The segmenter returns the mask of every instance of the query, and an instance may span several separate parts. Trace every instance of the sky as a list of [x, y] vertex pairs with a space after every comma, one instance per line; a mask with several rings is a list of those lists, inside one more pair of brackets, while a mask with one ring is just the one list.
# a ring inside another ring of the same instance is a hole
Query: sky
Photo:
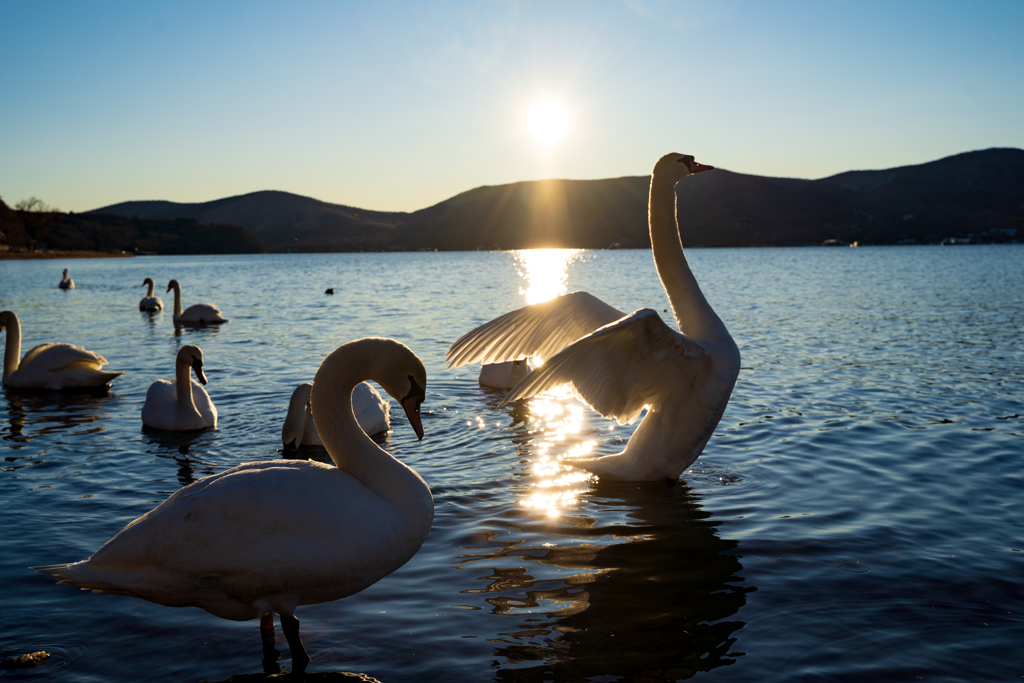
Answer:
[[[437, 2], [120, 2], [0, 0], [0, 197], [10, 205], [33, 195], [64, 211], [84, 211], [127, 200], [207, 201], [260, 190], [280, 190], [365, 209], [414, 212], [474, 187], [545, 178], [591, 179], [648, 174], [658, 156], [671, 151], [696, 155], [696, 160], [741, 173], [806, 178], [919, 163], [970, 150], [1024, 145], [1024, 1], [869, 0], [637, 0]], [[543, 103], [561, 119], [561, 129], [531, 127], [531, 111]]]

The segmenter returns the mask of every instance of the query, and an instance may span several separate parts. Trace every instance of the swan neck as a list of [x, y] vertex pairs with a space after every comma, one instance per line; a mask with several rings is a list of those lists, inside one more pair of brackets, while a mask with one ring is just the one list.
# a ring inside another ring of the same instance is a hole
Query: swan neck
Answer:
[[190, 366], [184, 363], [176, 362], [176, 391], [177, 409], [180, 416], [186, 414], [190, 415], [198, 413], [193, 397], [190, 372]]
[[181, 300], [181, 294], [179, 285], [175, 285], [172, 289], [174, 294], [174, 316], [179, 317], [183, 312]]
[[5, 385], [8, 382], [10, 375], [18, 369], [20, 356], [21, 340], [20, 322], [14, 313], [10, 313], [3, 321], [6, 333], [4, 358], [3, 373], [2, 380]]
[[147, 293], [146, 298], [153, 298], [155, 293], [155, 283], [152, 281], [148, 282]]
[[337, 466], [357, 479], [367, 487], [387, 500], [397, 509], [415, 518], [422, 518], [424, 508], [432, 510], [433, 502], [427, 485], [416, 472], [396, 459], [370, 439], [359, 426], [352, 408], [352, 394], [357, 384], [374, 378], [375, 370], [383, 360], [378, 348], [376, 353], [371, 343], [351, 343], [334, 352], [325, 359], [315, 375], [311, 403], [314, 423], [322, 443]]
[[712, 341], [724, 335], [728, 338], [728, 332], [705, 298], [689, 266], [684, 253], [677, 216], [677, 200], [673, 178], [660, 177], [656, 170], [651, 179], [649, 203], [649, 225], [653, 256], [656, 268], [673, 310], [674, 317], [682, 332], [698, 341]]

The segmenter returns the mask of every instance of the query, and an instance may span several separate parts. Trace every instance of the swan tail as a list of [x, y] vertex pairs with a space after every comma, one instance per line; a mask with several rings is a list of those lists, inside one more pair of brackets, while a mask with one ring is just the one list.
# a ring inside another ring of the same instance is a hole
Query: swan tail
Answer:
[[47, 574], [56, 579], [58, 584], [67, 584], [76, 586], [83, 590], [89, 590], [93, 592], [138, 597], [143, 597], [139, 588], [146, 584], [149, 572], [140, 572], [138, 568], [120, 571], [112, 567], [96, 568], [86, 560], [80, 562], [31, 567], [36, 572]]

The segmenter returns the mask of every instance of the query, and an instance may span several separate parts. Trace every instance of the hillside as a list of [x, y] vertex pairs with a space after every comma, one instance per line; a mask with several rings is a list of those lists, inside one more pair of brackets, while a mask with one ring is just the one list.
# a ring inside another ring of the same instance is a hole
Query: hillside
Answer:
[[[852, 171], [817, 180], [766, 177], [721, 170], [688, 178], [677, 187], [685, 244], [695, 246], [777, 246], [819, 244], [828, 239], [868, 244], [925, 243], [972, 235], [975, 241], [1002, 242], [1024, 237], [1024, 149], [990, 149], [956, 155], [924, 164], [874, 171]], [[543, 180], [479, 187], [413, 213], [369, 211], [282, 192], [265, 191], [203, 203], [183, 204], [161, 201], [129, 202], [101, 208], [97, 212], [165, 219], [180, 218], [245, 225], [273, 251], [340, 251], [394, 249], [428, 249], [455, 250], [489, 248], [647, 246], [646, 215], [649, 176], [597, 180]]]

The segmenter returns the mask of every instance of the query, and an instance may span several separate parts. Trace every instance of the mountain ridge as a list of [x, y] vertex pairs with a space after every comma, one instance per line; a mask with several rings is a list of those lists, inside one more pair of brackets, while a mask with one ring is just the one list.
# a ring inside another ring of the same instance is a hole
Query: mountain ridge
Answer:
[[[986, 241], [1009, 241], [1024, 233], [1024, 149], [992, 148], [957, 154], [921, 164], [877, 170], [852, 170], [815, 180], [749, 175], [723, 169], [694, 176], [676, 187], [686, 246], [781, 246], [819, 244], [826, 240], [882, 244], [937, 241], [952, 235], [980, 235]], [[648, 246], [646, 209], [649, 175], [592, 180], [548, 179], [476, 187], [414, 212], [386, 212], [331, 203], [283, 191], [266, 190], [199, 203], [183, 203], [155, 200], [123, 202], [87, 212], [170, 220], [184, 218], [201, 222], [244, 225], [272, 251], [341, 251], [395, 249], [455, 250], [489, 248]]]

